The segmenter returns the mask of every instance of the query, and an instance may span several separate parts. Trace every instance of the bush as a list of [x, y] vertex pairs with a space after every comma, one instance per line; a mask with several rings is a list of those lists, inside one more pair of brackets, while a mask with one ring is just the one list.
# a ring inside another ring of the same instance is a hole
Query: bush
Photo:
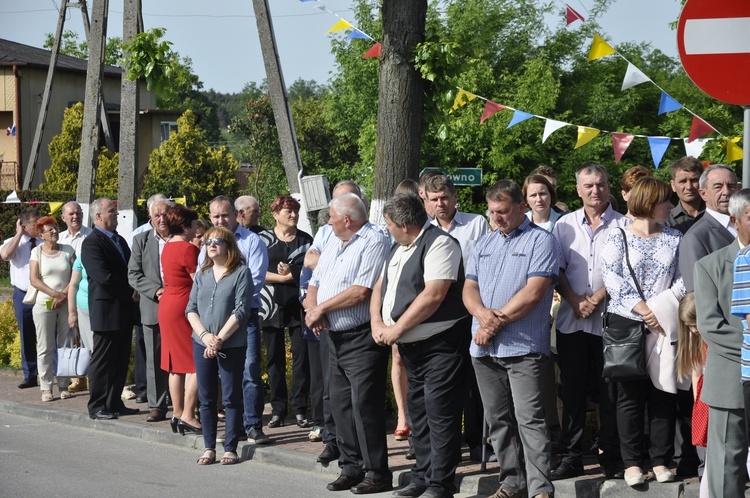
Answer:
[[6, 367], [10, 367], [17, 370], [21, 368], [21, 352], [20, 337], [13, 307], [12, 299], [8, 299], [0, 303], [0, 366]]

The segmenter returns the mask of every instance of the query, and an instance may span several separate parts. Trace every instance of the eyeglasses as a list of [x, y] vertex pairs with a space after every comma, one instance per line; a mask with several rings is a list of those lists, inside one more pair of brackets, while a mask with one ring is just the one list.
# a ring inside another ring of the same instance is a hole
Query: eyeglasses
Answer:
[[225, 243], [224, 239], [220, 238], [209, 238], [204, 240], [204, 243], [208, 246], [214, 245], [220, 246], [224, 244]]

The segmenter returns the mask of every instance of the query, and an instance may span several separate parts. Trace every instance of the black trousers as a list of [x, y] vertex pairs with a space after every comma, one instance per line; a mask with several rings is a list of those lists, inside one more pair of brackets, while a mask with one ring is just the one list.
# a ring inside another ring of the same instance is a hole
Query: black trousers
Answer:
[[88, 409], [90, 416], [102, 410], [117, 412], [124, 406], [121, 397], [122, 391], [125, 385], [130, 358], [130, 352], [132, 340], [132, 329], [102, 332], [93, 331], [94, 347], [89, 368], [89, 382], [90, 398], [88, 404]]
[[696, 448], [692, 443], [692, 416], [694, 401], [693, 391], [692, 388], [688, 390], [677, 390], [676, 399], [676, 425], [674, 455], [674, 459], [677, 464], [677, 470], [678, 474], [685, 474], [693, 475], [700, 470], [702, 474], [702, 464], [698, 455]]
[[464, 397], [465, 375], [469, 365], [469, 349], [471, 317], [465, 317], [448, 330], [428, 339], [414, 343], [399, 344], [399, 351], [407, 372], [408, 386], [407, 405], [411, 420], [412, 439], [416, 460], [411, 469], [412, 483], [425, 485], [439, 492], [455, 492], [454, 481], [456, 468], [461, 459], [461, 401]]
[[558, 364], [561, 372], [563, 412], [559, 445], [562, 461], [577, 467], [582, 465], [582, 442], [587, 410], [587, 389], [590, 379], [597, 379], [600, 424], [598, 440], [599, 448], [602, 452], [599, 457], [601, 465], [617, 464], [621, 461], [620, 446], [617, 428], [617, 418], [615, 409], [616, 397], [616, 384], [607, 382], [602, 378], [603, 350], [601, 337], [581, 331], [568, 334], [557, 333]]
[[336, 444], [337, 437], [336, 425], [331, 411], [329, 382], [331, 359], [331, 351], [330, 342], [328, 338], [329, 331], [325, 329], [320, 332], [320, 340], [319, 344], [321, 363], [321, 370], [323, 386], [323, 392], [322, 396], [323, 402], [323, 417], [324, 421], [323, 442]]
[[[264, 326], [262, 330], [267, 354], [267, 367], [270, 389], [270, 401], [272, 408], [272, 414], [286, 418], [288, 412], [287, 405], [288, 391], [286, 381], [286, 366], [285, 329]], [[292, 388], [290, 404], [294, 415], [305, 415], [307, 410], [307, 399], [309, 391], [309, 375], [310, 370], [306, 344], [302, 336], [302, 328], [298, 326], [289, 326], [292, 358]]]
[[392, 478], [388, 465], [384, 407], [388, 360], [390, 348], [377, 345], [373, 340], [369, 324], [353, 330], [329, 332], [328, 337], [331, 354], [330, 359], [329, 387], [331, 409], [336, 425], [338, 446], [341, 452], [339, 463], [343, 474], [352, 477], [366, 473], [368, 477], [388, 480]]
[[[324, 385], [322, 373], [321, 346], [322, 341], [304, 339], [307, 351], [310, 368], [310, 418], [315, 426], [323, 427], [324, 423], [323, 397]], [[329, 358], [325, 357], [326, 363]]]
[[148, 385], [147, 362], [147, 357], [145, 339], [142, 325], [135, 325], [135, 344], [134, 367], [135, 394], [147, 393]]

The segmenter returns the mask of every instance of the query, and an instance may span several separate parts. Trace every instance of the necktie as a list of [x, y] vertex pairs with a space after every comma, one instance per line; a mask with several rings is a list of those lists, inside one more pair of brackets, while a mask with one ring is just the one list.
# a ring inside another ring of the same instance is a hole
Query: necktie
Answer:
[[120, 241], [121, 241], [121, 237], [117, 232], [113, 232], [112, 240], [114, 243], [123, 260], [125, 260], [125, 254]]
[[32, 238], [30, 239], [31, 249], [33, 250], [35, 248], [36, 244], [36, 238]]

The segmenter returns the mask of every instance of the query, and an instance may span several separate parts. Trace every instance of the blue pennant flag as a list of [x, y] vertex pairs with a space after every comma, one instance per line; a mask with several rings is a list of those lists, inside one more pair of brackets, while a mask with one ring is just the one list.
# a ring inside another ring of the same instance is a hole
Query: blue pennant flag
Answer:
[[647, 137], [650, 146], [652, 157], [657, 170], [661, 161], [670, 143], [671, 138], [667, 137]]
[[534, 115], [519, 110], [515, 110], [512, 118], [510, 122], [506, 128], [511, 128], [517, 124], [534, 117]]
[[659, 115], [677, 110], [683, 107], [680, 103], [675, 100], [664, 91], [662, 91], [660, 104], [658, 114]]
[[364, 33], [357, 29], [355, 29], [347, 36], [346, 40], [349, 41], [356, 38], [357, 39], [372, 39]]

